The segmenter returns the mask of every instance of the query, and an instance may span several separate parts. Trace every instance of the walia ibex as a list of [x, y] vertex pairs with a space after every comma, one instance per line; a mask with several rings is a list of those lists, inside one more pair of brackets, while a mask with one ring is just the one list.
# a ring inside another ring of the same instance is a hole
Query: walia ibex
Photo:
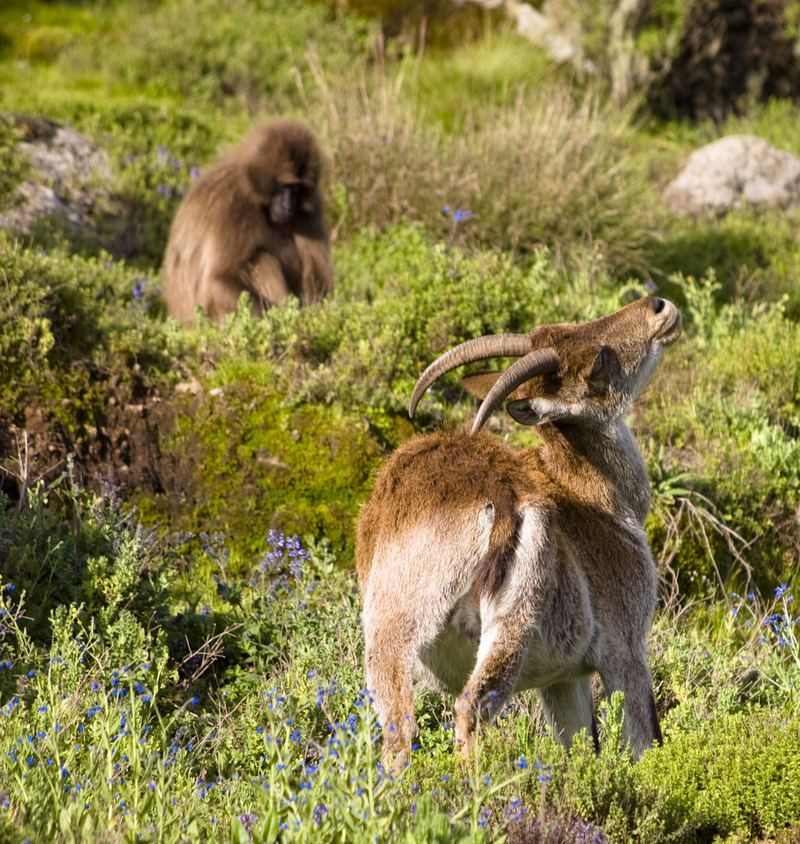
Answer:
[[[642, 298], [610, 315], [585, 324], [557, 324], [538, 327], [528, 335], [493, 335], [466, 342], [447, 352], [423, 372], [410, 399], [410, 415], [427, 388], [444, 373], [467, 362], [503, 356], [520, 357], [506, 372], [479, 372], [463, 379], [466, 389], [484, 401], [470, 431], [447, 431], [418, 436], [399, 448], [378, 473], [372, 496], [359, 518], [357, 542], [358, 579], [364, 600], [367, 688], [372, 692], [384, 735], [384, 762], [402, 766], [418, 733], [412, 690], [412, 676], [437, 690], [455, 692], [455, 739], [466, 755], [474, 743], [478, 720], [496, 714], [514, 691], [537, 687], [556, 738], [566, 745], [585, 727], [597, 741], [591, 687], [592, 674], [599, 671], [606, 693], [624, 691], [624, 730], [637, 757], [661, 737], [645, 646], [656, 598], [656, 570], [642, 525], [650, 504], [649, 482], [639, 448], [622, 418], [649, 380], [660, 357], [681, 333], [681, 315], [674, 305], [660, 298]], [[478, 429], [506, 397], [508, 413], [519, 423], [539, 426], [542, 447], [515, 449]]]

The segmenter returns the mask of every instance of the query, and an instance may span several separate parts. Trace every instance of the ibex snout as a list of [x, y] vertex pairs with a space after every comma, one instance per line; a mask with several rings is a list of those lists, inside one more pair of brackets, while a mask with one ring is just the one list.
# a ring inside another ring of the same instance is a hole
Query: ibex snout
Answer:
[[553, 348], [561, 361], [558, 373], [577, 369], [594, 362], [594, 358], [605, 347], [612, 349], [620, 360], [626, 370], [630, 371], [650, 354], [652, 346], [662, 350], [672, 344], [681, 333], [682, 323], [680, 312], [673, 303], [661, 298], [646, 297], [635, 301], [612, 314], [590, 322], [576, 325], [570, 324], [557, 324], [539, 327], [533, 330], [530, 335], [532, 349]]
[[654, 337], [666, 346], [671, 345], [678, 337], [682, 330], [682, 315], [675, 305], [665, 299], [657, 298], [649, 298], [641, 301], [647, 302], [648, 310], [648, 319], [654, 329]]

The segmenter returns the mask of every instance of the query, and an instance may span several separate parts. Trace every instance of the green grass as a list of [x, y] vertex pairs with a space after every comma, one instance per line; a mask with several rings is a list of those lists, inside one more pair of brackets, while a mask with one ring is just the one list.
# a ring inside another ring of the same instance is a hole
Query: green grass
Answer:
[[[602, 714], [603, 750], [597, 757], [585, 739], [567, 756], [542, 731], [541, 717], [523, 697], [484, 732], [477, 755], [465, 766], [452, 746], [448, 709], [435, 694], [422, 699], [420, 747], [402, 778], [391, 779], [380, 770], [375, 740], [379, 731], [361, 690], [361, 630], [353, 574], [340, 570], [326, 545], [312, 542], [308, 548], [276, 531], [267, 536], [268, 551], [243, 578], [232, 576], [224, 539], [202, 535], [201, 547], [178, 540], [167, 546], [124, 514], [113, 487], [94, 497], [65, 479], [50, 489], [35, 487], [24, 507], [1, 523], [12, 559], [29, 546], [33, 530], [48, 531], [52, 570], [63, 580], [68, 559], [79, 600], [53, 609], [46, 625], [32, 629], [30, 618], [41, 618], [47, 571], [12, 568], [15, 583], [0, 585], [3, 638], [0, 654], [3, 814], [5, 840], [201, 840], [247, 841], [238, 825], [249, 826], [253, 841], [271, 841], [279, 828], [285, 840], [366, 840], [484, 841], [533, 821], [541, 828], [587, 823], [599, 840], [710, 840], [715, 836], [776, 836], [800, 811], [797, 792], [799, 655], [788, 590], [768, 603], [753, 595], [723, 597], [698, 605], [689, 617], [678, 620], [677, 606], [658, 612], [652, 656], [665, 734], [664, 746], [651, 751], [634, 767], [621, 740], [619, 695]], [[176, 589], [174, 568], [182, 560], [184, 586]], [[712, 637], [700, 630], [716, 614]]]

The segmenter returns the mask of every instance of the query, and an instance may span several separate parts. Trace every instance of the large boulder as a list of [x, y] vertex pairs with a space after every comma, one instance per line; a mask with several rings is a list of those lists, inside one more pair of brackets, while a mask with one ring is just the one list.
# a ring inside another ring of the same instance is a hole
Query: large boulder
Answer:
[[685, 168], [668, 186], [663, 195], [664, 203], [677, 215], [696, 215], [706, 212], [724, 214], [731, 210], [748, 206], [783, 207], [800, 204], [800, 160], [787, 152], [774, 148], [763, 139], [755, 136], [739, 135], [726, 137], [705, 146], [692, 153]]

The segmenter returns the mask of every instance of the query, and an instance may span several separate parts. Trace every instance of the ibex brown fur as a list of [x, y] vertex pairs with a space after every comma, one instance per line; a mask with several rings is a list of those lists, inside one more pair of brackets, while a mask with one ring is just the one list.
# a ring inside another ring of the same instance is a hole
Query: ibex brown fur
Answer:
[[[584, 727], [597, 739], [590, 676], [599, 671], [607, 693], [624, 691], [625, 731], [637, 756], [661, 738], [645, 646], [656, 598], [656, 571], [642, 524], [650, 505], [649, 482], [639, 448], [622, 418], [650, 377], [663, 352], [681, 333], [681, 313], [664, 299], [643, 298], [609, 316], [585, 324], [541, 326], [529, 334], [478, 338], [450, 351], [425, 371], [415, 390], [410, 413], [425, 390], [440, 374], [468, 361], [511, 354], [522, 357], [506, 373], [481, 373], [465, 378], [466, 389], [485, 400], [471, 432], [451, 431], [419, 436], [398, 449], [379, 472], [372, 496], [359, 518], [357, 542], [358, 578], [364, 601], [367, 682], [384, 729], [384, 759], [402, 765], [419, 730], [414, 715], [412, 676], [435, 689], [455, 693], [455, 739], [466, 754], [473, 744], [478, 719], [498, 712], [515, 690], [537, 688], [556, 737], [566, 745]], [[520, 423], [538, 426], [543, 446], [518, 450], [478, 430], [491, 411], [510, 394], [509, 413]]]

